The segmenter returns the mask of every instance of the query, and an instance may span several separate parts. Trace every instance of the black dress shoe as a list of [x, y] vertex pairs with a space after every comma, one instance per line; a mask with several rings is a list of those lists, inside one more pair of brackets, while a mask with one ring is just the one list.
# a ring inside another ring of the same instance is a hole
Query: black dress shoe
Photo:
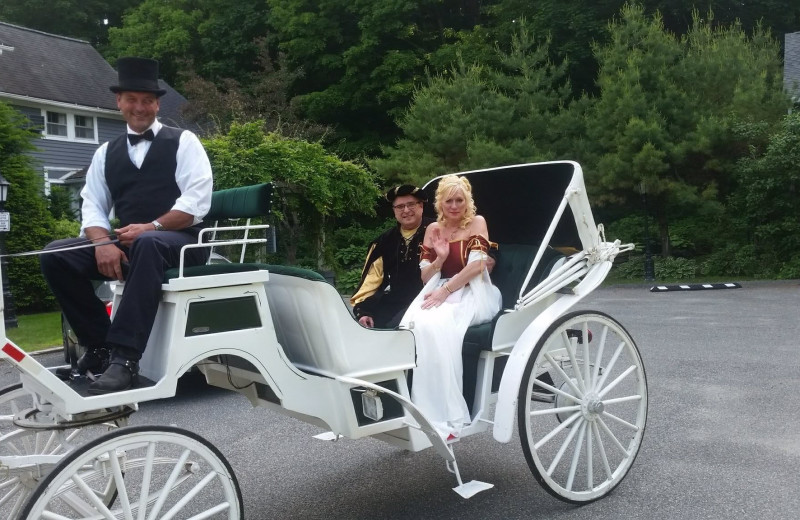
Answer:
[[110, 358], [110, 349], [103, 347], [98, 348], [89, 349], [77, 360], [77, 369], [79, 374], [84, 374], [88, 371], [91, 371], [95, 374], [99, 374], [105, 371], [109, 364]]
[[113, 360], [105, 371], [97, 380], [89, 385], [88, 392], [93, 395], [99, 395], [117, 392], [129, 389], [135, 384], [138, 376], [138, 362], [136, 361], [117, 358]]
[[87, 349], [85, 353], [78, 359], [76, 365], [71, 367], [61, 367], [56, 369], [55, 375], [63, 380], [70, 380], [84, 375], [90, 370], [94, 375], [98, 375], [105, 371], [109, 364], [110, 358], [110, 349], [103, 347], [98, 348]]

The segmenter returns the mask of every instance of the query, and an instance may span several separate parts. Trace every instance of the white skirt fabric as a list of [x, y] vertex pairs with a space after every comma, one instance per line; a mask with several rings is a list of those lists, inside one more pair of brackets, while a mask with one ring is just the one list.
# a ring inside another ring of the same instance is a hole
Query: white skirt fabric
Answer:
[[[441, 306], [428, 309], [421, 309], [424, 296], [447, 281], [437, 273], [425, 286], [409, 307], [401, 321], [400, 327], [410, 329], [415, 334], [417, 366], [414, 370], [411, 395], [412, 401], [445, 439], [451, 434], [458, 436], [461, 430], [470, 420], [467, 404], [463, 397], [463, 375], [461, 351], [464, 336], [469, 326], [490, 321], [501, 307], [501, 296], [499, 290], [491, 284], [488, 272], [484, 267], [482, 272], [474, 277], [468, 285], [456, 291]], [[484, 258], [480, 252], [471, 252], [468, 262], [480, 261]]]

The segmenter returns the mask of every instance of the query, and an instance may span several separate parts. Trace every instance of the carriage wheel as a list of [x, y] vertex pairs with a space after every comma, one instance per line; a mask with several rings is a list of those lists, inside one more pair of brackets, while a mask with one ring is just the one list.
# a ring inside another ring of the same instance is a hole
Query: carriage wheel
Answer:
[[[518, 423], [523, 450], [528, 464], [535, 478], [549, 493], [569, 503], [587, 503], [602, 497], [612, 491], [624, 478], [638, 454], [645, 428], [648, 402], [645, 371], [637, 347], [628, 332], [616, 321], [605, 313], [592, 311], [577, 311], [559, 318], [539, 340], [528, 362], [519, 392]], [[542, 395], [549, 393], [552, 399], [541, 399]]]
[[[215, 447], [198, 435], [175, 427], [157, 426], [139, 426], [115, 430], [68, 454], [38, 486], [22, 513], [24, 518], [34, 520], [45, 518], [207, 518], [237, 520], [243, 518], [243, 503], [238, 483], [228, 462]], [[108, 508], [93, 490], [93, 484], [112, 480], [119, 492], [115, 509]]]
[[[55, 429], [43, 430], [17, 428], [13, 423], [13, 417], [21, 410], [30, 409], [34, 404], [33, 396], [19, 383], [0, 389], [0, 461], [8, 466], [14, 458], [18, 461], [38, 455], [49, 455], [64, 456], [70, 451], [88, 439], [106, 432], [115, 425], [109, 424], [59, 430]], [[19, 518], [19, 514], [26, 501], [41, 480], [55, 464], [37, 463], [22, 467], [7, 468], [0, 472], [0, 518], [14, 519]], [[102, 488], [97, 488], [96, 492], [106, 504], [111, 504], [117, 494], [112, 482], [106, 482]]]
[[16, 383], [0, 389], [0, 435], [4, 434], [17, 428], [13, 423], [13, 416], [21, 410], [33, 407], [33, 399], [30, 393], [26, 391], [22, 388], [22, 383]]

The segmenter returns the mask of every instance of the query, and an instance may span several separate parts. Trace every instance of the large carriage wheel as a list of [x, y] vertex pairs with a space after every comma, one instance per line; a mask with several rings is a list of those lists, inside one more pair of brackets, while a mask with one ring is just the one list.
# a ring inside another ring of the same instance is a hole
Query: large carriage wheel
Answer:
[[519, 392], [518, 411], [519, 432], [525, 457], [535, 478], [549, 493], [569, 503], [585, 503], [601, 498], [613, 490], [626, 475], [638, 454], [645, 428], [648, 402], [645, 370], [638, 350], [632, 338], [621, 325], [607, 314], [593, 311], [577, 311], [559, 318], [538, 341], [528, 363]]
[[[38, 455], [63, 457], [70, 451], [88, 439], [106, 432], [116, 426], [112, 424], [91, 425], [80, 428], [54, 429], [19, 429], [13, 423], [14, 415], [23, 410], [30, 409], [34, 404], [33, 396], [22, 388], [21, 382], [0, 389], [0, 460], [7, 465], [14, 459], [18, 460]], [[55, 464], [40, 463], [27, 465], [22, 468], [6, 469], [0, 472], [0, 518], [11, 519], [20, 518], [20, 511], [39, 482]], [[116, 496], [116, 489], [112, 480], [96, 485], [95, 492], [105, 504], [111, 504]]]
[[[174, 427], [158, 426], [139, 426], [115, 430], [74, 451], [60, 462], [35, 490], [23, 513], [24, 518], [34, 520], [49, 518], [207, 518], [237, 520], [243, 518], [243, 504], [238, 482], [228, 462], [216, 448], [197, 434]], [[109, 509], [92, 489], [94, 483], [109, 478], [120, 492], [114, 509]]]

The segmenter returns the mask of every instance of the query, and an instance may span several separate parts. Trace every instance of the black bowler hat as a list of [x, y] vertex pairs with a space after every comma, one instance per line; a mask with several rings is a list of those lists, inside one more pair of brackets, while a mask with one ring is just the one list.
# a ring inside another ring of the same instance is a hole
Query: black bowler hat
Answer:
[[406, 185], [397, 186], [391, 189], [386, 193], [385, 197], [387, 201], [392, 202], [398, 197], [401, 196], [411, 195], [423, 202], [427, 202], [427, 199], [423, 191], [419, 188], [415, 186], [406, 184]]
[[152, 93], [159, 97], [165, 94], [166, 90], [159, 87], [158, 80], [158, 61], [146, 58], [132, 57], [124, 57], [117, 60], [118, 79], [119, 85], [111, 86], [110, 90], [115, 93], [119, 93], [124, 91]]

